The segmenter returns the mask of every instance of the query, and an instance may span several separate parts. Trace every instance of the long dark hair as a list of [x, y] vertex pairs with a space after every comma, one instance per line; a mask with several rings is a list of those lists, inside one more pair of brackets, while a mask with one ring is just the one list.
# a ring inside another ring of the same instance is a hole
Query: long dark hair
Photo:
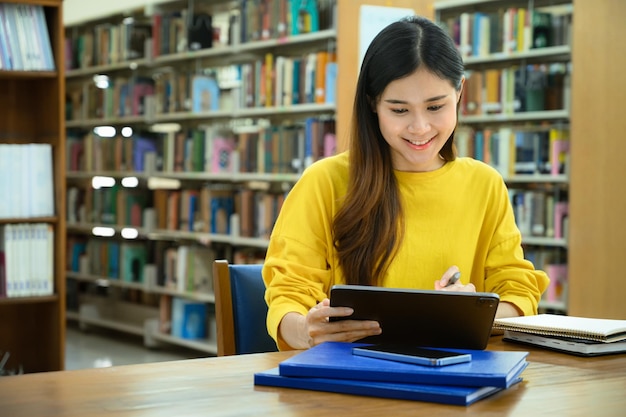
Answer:
[[[464, 68], [462, 59], [452, 40], [444, 30], [426, 18], [416, 16], [403, 19], [386, 27], [374, 38], [366, 52], [359, 75], [354, 103], [349, 148], [350, 169], [348, 189], [343, 203], [334, 220], [333, 227], [333, 236], [340, 266], [348, 284], [380, 285], [395, 252], [403, 236], [404, 224], [399, 192], [393, 169], [390, 148], [381, 133], [374, 107], [379, 97], [390, 82], [406, 77], [420, 68], [425, 68], [442, 79], [448, 80], [458, 91], [461, 87]], [[439, 153], [446, 162], [455, 159], [453, 132]]]

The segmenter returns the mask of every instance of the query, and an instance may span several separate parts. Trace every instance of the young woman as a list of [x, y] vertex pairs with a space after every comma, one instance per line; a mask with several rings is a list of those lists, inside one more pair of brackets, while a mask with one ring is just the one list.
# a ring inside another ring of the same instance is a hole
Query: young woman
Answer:
[[[353, 341], [382, 332], [377, 322], [350, 320], [329, 322], [329, 317], [351, 315], [351, 308], [330, 307], [328, 297], [331, 286], [340, 283], [423, 289], [493, 292], [500, 295], [497, 317], [536, 314], [538, 302], [548, 283], [547, 275], [523, 258], [520, 232], [516, 226], [506, 187], [500, 175], [488, 165], [470, 158], [456, 158], [454, 144], [458, 104], [462, 94], [464, 81], [462, 60], [449, 36], [433, 22], [421, 17], [412, 17], [389, 25], [374, 38], [365, 55], [357, 84], [349, 150], [317, 162], [306, 170], [287, 198], [272, 233], [263, 270], [268, 307], [267, 329], [281, 349], [302, 349], [327, 341]], [[449, 279], [460, 270], [462, 279], [446, 288]]]

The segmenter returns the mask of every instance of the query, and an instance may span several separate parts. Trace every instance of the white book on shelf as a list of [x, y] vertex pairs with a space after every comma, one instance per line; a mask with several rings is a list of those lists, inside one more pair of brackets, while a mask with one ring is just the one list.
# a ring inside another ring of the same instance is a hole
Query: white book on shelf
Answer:
[[178, 247], [177, 253], [176, 272], [175, 270], [176, 278], [176, 287], [177, 291], [182, 293], [186, 292], [187, 282], [188, 264], [188, 260], [189, 246], [182, 245]]
[[30, 53], [33, 70], [42, 70], [46, 68], [43, 45], [39, 38], [38, 31], [38, 24], [32, 10], [34, 6], [28, 5], [21, 5], [19, 8], [25, 31], [25, 36]]
[[274, 78], [274, 96], [273, 103], [274, 107], [279, 107], [283, 106], [284, 79], [285, 75], [285, 64], [286, 58], [282, 56], [276, 56], [275, 58], [274, 69], [275, 73]]
[[26, 224], [16, 224], [14, 228], [14, 242], [16, 250], [15, 251], [14, 264], [16, 291], [16, 296], [24, 296], [29, 295], [28, 293], [29, 289], [27, 285], [28, 278], [30, 267], [29, 262], [26, 229]]
[[22, 295], [29, 296], [36, 295], [38, 285], [37, 278], [38, 267], [43, 260], [38, 250], [33, 232], [35, 229], [36, 224], [21, 224], [22, 232], [23, 236], [22, 249], [23, 252], [21, 257], [23, 270], [24, 294]]
[[7, 42], [11, 51], [12, 70], [23, 70], [24, 66], [21, 55], [18, 35], [14, 20], [14, 15], [12, 10], [15, 5], [9, 4], [0, 4], [3, 12], [2, 17], [5, 30], [7, 37]]
[[2, 227], [2, 234], [3, 244], [5, 256], [5, 294], [7, 297], [11, 297], [15, 296], [13, 265], [14, 250], [13, 239], [13, 225], [8, 224], [3, 226]]
[[52, 53], [52, 49], [50, 37], [44, 13], [43, 7], [38, 5], [31, 5], [31, 11], [34, 15], [36, 22], [36, 27], [38, 34], [38, 36], [42, 46], [44, 59], [44, 70], [54, 70], [55, 66], [54, 57]]
[[4, 144], [2, 149], [3, 167], [3, 195], [9, 198], [2, 198], [7, 202], [1, 206], [0, 217], [5, 218], [15, 218], [20, 217], [24, 198], [21, 189], [21, 182], [25, 176], [23, 174], [28, 165], [22, 165], [20, 145], [14, 144]]
[[28, 34], [29, 30], [26, 26], [27, 24], [21, 13], [20, 5], [16, 5], [12, 8], [13, 20], [18, 36], [19, 48], [22, 57], [23, 69], [28, 71], [36, 69], [31, 48], [29, 45]]
[[54, 293], [54, 263], [55, 265], [54, 249], [55, 245], [54, 240], [54, 228], [49, 224], [42, 224], [43, 233], [46, 241], [44, 248], [47, 254], [46, 257], [46, 261], [44, 271], [44, 278], [42, 292], [43, 295], [50, 295]]
[[45, 217], [54, 215], [54, 186], [52, 164], [52, 149], [50, 144], [29, 144], [26, 150], [27, 156], [25, 156], [33, 162], [29, 167], [27, 171], [29, 182], [26, 189], [29, 193], [30, 207], [26, 214], [30, 217]]
[[[6, 144], [0, 144], [0, 196], [8, 196], [10, 191], [9, 189], [10, 185], [9, 178], [13, 178], [9, 170], [9, 146]], [[0, 218], [4, 218], [9, 217], [8, 214], [12, 203], [12, 199], [6, 198], [0, 198]]]

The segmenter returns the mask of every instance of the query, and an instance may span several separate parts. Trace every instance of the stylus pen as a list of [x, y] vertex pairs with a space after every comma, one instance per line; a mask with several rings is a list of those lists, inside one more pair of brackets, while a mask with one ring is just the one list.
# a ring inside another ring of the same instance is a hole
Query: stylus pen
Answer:
[[456, 272], [456, 273], [452, 275], [452, 276], [449, 280], [446, 286], [447, 287], [454, 285], [460, 278], [460, 272]]

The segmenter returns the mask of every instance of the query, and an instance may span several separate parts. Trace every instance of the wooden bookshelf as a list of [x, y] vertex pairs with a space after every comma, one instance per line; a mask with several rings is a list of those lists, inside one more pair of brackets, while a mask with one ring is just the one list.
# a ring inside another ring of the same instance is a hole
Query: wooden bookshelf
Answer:
[[626, 142], [623, 137], [626, 130], [626, 119], [623, 114], [622, 105], [626, 96], [626, 86], [621, 80], [626, 61], [626, 57], [623, 53], [623, 42], [615, 42], [626, 38], [626, 27], [623, 23], [626, 16], [626, 2], [615, 0], [596, 2], [588, 0], [576, 1], [573, 34], [573, 65], [575, 69], [572, 84], [573, 97], [571, 130], [572, 138], [571, 207], [569, 312], [573, 315], [619, 319], [626, 319], [626, 308], [624, 304], [626, 289], [622, 262], [626, 248], [624, 241], [626, 234], [626, 195], [624, 191]]
[[[455, 141], [459, 156], [471, 157], [488, 163], [500, 172], [507, 185], [517, 224], [522, 234], [522, 243], [525, 257], [550, 276], [551, 282], [539, 304], [540, 312], [567, 313], [568, 225], [569, 172], [571, 165], [568, 155], [571, 93], [567, 81], [571, 76], [571, 40], [563, 29], [571, 27], [572, 4], [566, 0], [546, 1], [542, 0], [532, 1], [514, 0], [495, 2], [488, 0], [442, 0], [434, 3], [438, 19], [454, 37], [456, 33], [468, 34], [454, 38], [464, 59], [466, 78], [464, 97], [459, 110], [459, 127]], [[551, 25], [542, 29], [547, 32], [545, 45], [535, 43], [536, 30], [525, 17], [525, 13], [543, 17]], [[533, 76], [545, 80], [544, 92], [531, 104], [530, 81]], [[518, 26], [518, 32], [525, 35], [513, 39], [500, 36], [499, 31], [509, 21]], [[491, 34], [486, 38], [478, 28], [484, 32], [487, 23]]]
[[63, 65], [63, 37], [62, 0], [12, 0], [1, 2], [5, 4], [12, 3], [20, 5], [42, 5], [50, 38], [55, 71], [36, 71], [0, 70], [0, 143], [24, 144], [29, 143], [43, 143], [51, 145], [53, 158], [54, 216], [39, 218], [12, 218], [0, 220], [1, 225], [21, 223], [46, 223], [52, 226], [54, 234], [53, 294], [48, 296], [33, 296], [0, 298], [0, 356], [6, 352], [10, 353], [8, 361], [4, 366], [4, 370], [31, 372], [64, 370], [65, 336], [65, 174], [65, 124], [64, 120], [65, 80]]
[[[267, 234], [281, 199], [291, 185], [297, 181], [308, 159], [303, 156], [308, 137], [322, 138], [319, 133], [332, 133], [336, 106], [334, 100], [318, 97], [318, 80], [311, 71], [316, 61], [309, 59], [326, 53], [332, 58], [336, 50], [337, 32], [333, 23], [331, 2], [318, 2], [318, 28], [279, 33], [281, 25], [268, 24], [268, 37], [248, 23], [263, 12], [259, 2], [222, 0], [191, 3], [178, 0], [169, 0], [145, 9], [113, 14], [66, 26], [66, 37], [74, 51], [72, 68], [66, 71], [66, 87], [71, 106], [66, 122], [68, 157], [66, 180], [69, 199], [67, 224], [68, 258], [82, 262], [82, 269], [71, 264], [66, 272], [68, 318], [93, 327], [107, 327], [124, 332], [144, 334], [144, 339], [190, 347], [209, 353], [216, 353], [213, 333], [200, 343], [159, 332], [159, 309], [172, 297], [208, 304], [209, 311], [215, 299], [210, 288], [199, 291], [183, 290], [166, 266], [164, 252], [183, 246], [208, 249], [238, 263], [262, 260], [268, 244]], [[128, 224], [117, 215], [122, 204], [116, 205], [116, 213], [105, 220], [95, 201], [101, 191], [92, 186], [93, 177], [106, 177], [114, 180], [116, 188], [125, 177], [136, 178], [138, 193], [145, 193], [146, 208], [153, 209], [156, 217], [174, 219], [166, 224]], [[124, 163], [114, 164], [103, 155], [115, 154], [92, 130], [100, 126], [114, 127], [117, 133], [111, 140], [132, 141], [143, 134], [162, 133], [165, 125], [173, 128], [157, 138], [162, 140], [159, 158], [165, 162], [155, 169], [138, 169], [130, 157]], [[171, 202], [187, 191], [196, 198], [201, 212], [206, 213], [210, 187], [229, 190], [234, 197], [235, 212], [227, 214], [229, 230], [205, 230], [209, 216], [190, 227], [181, 214], [188, 211], [172, 209], [177, 203], [162, 205], [163, 195]], [[204, 155], [204, 162], [191, 168], [193, 151], [180, 151], [180, 142], [203, 130], [205, 145], [212, 143], [217, 128], [231, 133], [235, 142], [243, 135], [259, 135], [245, 138], [250, 147], [240, 147], [236, 162], [227, 169], [215, 170], [214, 158], [204, 148], [196, 154]], [[110, 40], [131, 14], [137, 21], [152, 22], [152, 31], [144, 56], [126, 60], [128, 48], [107, 54], [85, 53], [84, 45], [102, 44], [105, 31]], [[170, 42], [179, 29], [178, 14], [192, 13], [194, 6], [211, 14], [222, 33], [238, 33], [226, 42], [221, 36], [210, 48], [190, 50], [184, 42]], [[147, 263], [157, 266], [158, 283], [127, 282], [120, 268], [110, 266], [119, 245], [125, 244], [124, 230], [132, 228], [137, 242], [148, 247]], [[193, 88], [181, 81], [228, 67], [242, 75], [222, 85], [219, 108], [195, 109]], [[140, 79], [155, 84], [143, 112], [120, 111], [123, 102], [115, 89]], [[285, 79], [279, 84], [278, 59], [298, 62], [301, 70], [297, 75], [301, 89], [280, 95], [278, 85], [290, 85]], [[152, 308], [142, 320], [145, 324], [128, 327], [118, 311], [132, 297], [132, 303]], [[94, 76], [108, 75], [110, 82], [103, 93], [94, 88]], [[84, 296], [91, 291], [103, 294], [104, 305]], [[169, 188], [149, 185], [156, 180], [178, 184]], [[137, 135], [121, 139], [122, 128], [132, 128]], [[271, 11], [288, 6], [288, 1], [271, 2]], [[94, 235], [94, 228], [107, 229], [108, 236]], [[266, 215], [259, 221], [262, 200]], [[189, 160], [179, 165], [177, 155]], [[309, 162], [323, 157], [316, 152]], [[93, 254], [105, 252], [102, 258]]]

